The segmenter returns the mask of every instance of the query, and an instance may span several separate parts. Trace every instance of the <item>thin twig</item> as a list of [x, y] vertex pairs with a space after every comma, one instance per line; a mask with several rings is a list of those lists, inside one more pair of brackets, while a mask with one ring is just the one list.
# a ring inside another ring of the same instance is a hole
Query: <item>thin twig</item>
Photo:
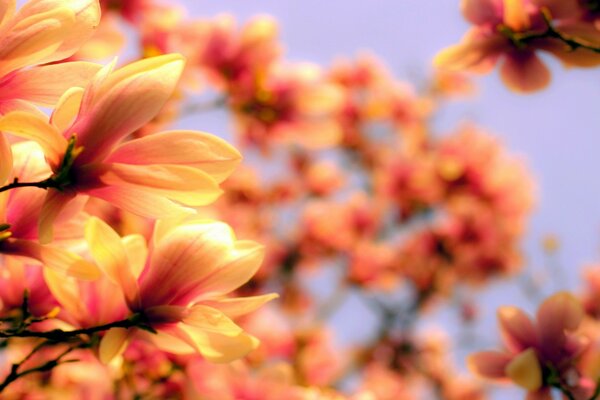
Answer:
[[0, 187], [0, 192], [4, 192], [10, 190], [18, 188], [27, 187], [34, 187], [42, 189], [58, 188], [58, 186], [54, 179], [50, 178], [37, 182], [21, 182], [17, 179], [19, 178], [15, 178], [10, 184]]

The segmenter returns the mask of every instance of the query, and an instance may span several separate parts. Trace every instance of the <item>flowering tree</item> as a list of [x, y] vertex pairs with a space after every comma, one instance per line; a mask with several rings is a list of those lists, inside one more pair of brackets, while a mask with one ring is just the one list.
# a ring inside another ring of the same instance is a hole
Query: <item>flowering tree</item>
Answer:
[[[569, 66], [591, 67], [600, 62], [597, 1], [503, 0], [462, 0], [462, 12], [474, 26], [460, 44], [440, 52], [434, 61], [440, 68], [421, 91], [398, 79], [374, 56], [365, 54], [326, 67], [286, 61], [275, 20], [262, 15], [238, 25], [231, 15], [207, 19], [191, 18], [179, 6], [147, 0], [29, 0], [18, 11], [14, 0], [0, 0], [0, 333], [3, 361], [0, 392], [9, 399], [354, 399], [486, 399], [484, 383], [462, 372], [451, 348], [462, 346], [457, 335], [423, 329], [420, 324], [433, 310], [456, 304], [465, 326], [477, 319], [477, 308], [470, 296], [499, 278], [513, 279], [523, 268], [520, 244], [534, 201], [534, 184], [526, 167], [483, 128], [466, 123], [440, 135], [430, 123], [447, 100], [472, 93], [474, 84], [457, 70], [487, 70], [499, 60], [502, 80], [518, 93], [542, 89], [550, 77], [535, 51], [547, 51]], [[507, 306], [497, 311], [504, 351], [482, 351], [470, 344], [467, 364], [475, 375], [508, 381], [527, 390], [527, 399], [550, 399], [554, 390], [568, 399], [598, 399], [598, 268], [589, 269], [590, 289], [581, 295], [559, 292], [540, 303], [535, 322], [517, 307]], [[334, 335], [345, 326], [334, 321], [337, 310], [353, 298], [365, 303], [374, 321], [371, 337], [350, 348], [341, 348]], [[179, 117], [226, 109], [236, 147], [210, 133], [173, 128]], [[139, 51], [134, 61], [95, 63], [113, 56], [127, 42]], [[327, 288], [315, 292], [313, 282], [319, 273], [329, 273]]]

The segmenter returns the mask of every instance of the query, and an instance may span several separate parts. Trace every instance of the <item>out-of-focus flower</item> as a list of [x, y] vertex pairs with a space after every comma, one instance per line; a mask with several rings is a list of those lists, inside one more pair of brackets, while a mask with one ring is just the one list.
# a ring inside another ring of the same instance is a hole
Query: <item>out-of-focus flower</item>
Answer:
[[253, 81], [250, 86], [231, 94], [228, 105], [233, 109], [237, 128], [244, 144], [257, 146], [265, 150], [269, 149], [272, 144], [280, 142], [299, 144], [309, 148], [320, 148], [334, 146], [341, 138], [340, 126], [333, 117], [341, 105], [341, 93], [336, 86], [326, 82], [319, 68], [311, 64], [286, 65], [278, 65], [269, 70], [267, 74]]
[[362, 192], [356, 192], [346, 203], [320, 200], [308, 204], [303, 213], [300, 238], [302, 252], [309, 257], [331, 254], [333, 252], [350, 250], [362, 239], [374, 238], [381, 224], [379, 217], [381, 212], [375, 201]]
[[592, 393], [585, 393], [591, 386], [576, 368], [576, 361], [589, 343], [585, 337], [575, 332], [583, 319], [584, 311], [577, 299], [568, 293], [562, 292], [549, 297], [539, 306], [534, 323], [523, 311], [515, 307], [504, 306], [498, 310], [498, 318], [502, 337], [506, 351], [486, 351], [473, 354], [468, 359], [469, 368], [477, 375], [491, 379], [508, 378], [515, 384], [529, 391], [529, 398], [544, 399], [552, 399], [550, 391], [552, 387], [560, 387], [572, 393], [583, 392], [578, 394], [577, 398], [589, 398]]
[[207, 76], [210, 82], [228, 94], [242, 91], [251, 90], [257, 80], [264, 76], [281, 54], [281, 47], [278, 42], [278, 27], [276, 21], [268, 16], [257, 16], [250, 20], [242, 27], [238, 29], [233, 16], [229, 15], [220, 15], [210, 21], [198, 21], [191, 24], [188, 28], [188, 35], [194, 35], [198, 40], [199, 47], [195, 53], [197, 55], [189, 62], [200, 67]]
[[582, 48], [570, 49], [561, 41], [550, 36], [538, 37], [548, 30], [543, 11], [548, 12], [552, 19], [552, 23], [557, 30], [569, 36], [583, 37], [587, 41], [600, 42], [600, 33], [593, 25], [582, 18], [583, 9], [576, 0], [463, 0], [461, 6], [463, 14], [468, 21], [475, 25], [466, 35], [460, 44], [447, 48], [438, 54], [434, 62], [437, 66], [459, 70], [468, 70], [476, 72], [488, 72], [499, 60], [501, 78], [510, 89], [519, 92], [530, 92], [544, 88], [550, 81], [550, 72], [535, 52], [542, 49], [551, 53], [567, 65], [583, 67], [594, 66], [600, 63], [600, 57], [593, 52]]
[[122, 143], [125, 138], [156, 115], [171, 95], [183, 68], [184, 60], [178, 55], [167, 55], [135, 62], [113, 72], [111, 65], [101, 70], [86, 89], [74, 88], [65, 93], [48, 123], [41, 116], [23, 112], [13, 112], [0, 119], [0, 129], [38, 142], [42, 147], [53, 174], [54, 187], [49, 189], [42, 209], [39, 224], [41, 241], [48, 241], [52, 236], [52, 226], [57, 215], [80, 194], [101, 198], [116, 206], [139, 215], [153, 218], [172, 216], [195, 211], [179, 205], [198, 206], [213, 202], [221, 193], [218, 183], [224, 180], [233, 170], [241, 158], [237, 150], [218, 137], [197, 131], [177, 131], [165, 132]]

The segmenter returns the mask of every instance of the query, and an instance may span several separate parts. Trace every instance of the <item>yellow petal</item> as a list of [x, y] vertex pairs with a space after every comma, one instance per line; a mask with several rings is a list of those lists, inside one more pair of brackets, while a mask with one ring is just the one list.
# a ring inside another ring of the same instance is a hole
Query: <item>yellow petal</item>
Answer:
[[517, 356], [506, 366], [506, 375], [516, 384], [530, 391], [538, 390], [542, 384], [542, 373], [540, 364], [534, 349], [530, 348]]
[[115, 357], [123, 353], [126, 348], [129, 333], [127, 329], [123, 328], [112, 328], [105, 333], [100, 342], [99, 349], [99, 358], [102, 363], [107, 364], [111, 362]]
[[106, 187], [85, 191], [91, 196], [96, 197], [104, 200], [112, 204], [116, 207], [130, 212], [137, 215], [153, 219], [164, 218], [171, 218], [194, 214], [197, 212], [193, 209], [179, 205], [160, 194], [151, 193], [146, 190], [142, 190], [137, 187], [132, 185], [127, 187]]
[[76, 281], [50, 269], [46, 268], [43, 271], [44, 279], [49, 289], [53, 296], [58, 302], [69, 314], [78, 319], [81, 319], [88, 314], [81, 300], [81, 294], [79, 291], [79, 287]]
[[69, 11], [74, 15], [74, 19], [72, 23], [64, 27], [65, 35], [58, 48], [51, 54], [45, 58], [39, 63], [46, 63], [66, 59], [75, 53], [90, 37], [99, 25], [101, 12], [98, 0], [28, 0], [17, 13], [17, 18], [25, 18], [34, 15], [38, 15], [43, 13], [48, 10], [64, 9]]
[[203, 292], [202, 297], [207, 298], [217, 295], [224, 295], [238, 288], [250, 280], [255, 274], [260, 267], [264, 258], [265, 252], [264, 246], [258, 244], [250, 241], [237, 241], [235, 247], [236, 250], [231, 254], [231, 260], [214, 271], [204, 281], [202, 285]]
[[125, 248], [118, 234], [108, 225], [97, 217], [91, 217], [86, 224], [85, 229], [85, 237], [91, 252], [92, 256], [98, 265], [107, 275], [112, 281], [121, 287], [126, 298], [130, 303], [134, 301], [138, 295], [137, 283], [130, 269], [128, 259]]
[[142, 235], [136, 234], [132, 235], [128, 235], [121, 240], [126, 253], [131, 272], [136, 280], [139, 277], [145, 265], [147, 259], [148, 251], [146, 240]]
[[127, 142], [119, 146], [108, 158], [106, 162], [141, 165], [156, 164], [174, 164], [185, 165], [200, 169], [214, 178], [217, 182], [221, 182], [229, 176], [242, 159], [241, 154], [232, 146], [222, 139], [212, 134], [196, 131], [169, 131], [155, 134]]
[[96, 266], [73, 253], [60, 248], [49, 246], [41, 246], [40, 253], [42, 262], [48, 267], [72, 277], [83, 280], [94, 280], [100, 278], [100, 272]]
[[86, 62], [65, 62], [63, 63], [40, 66], [23, 70], [16, 71], [3, 87], [3, 91], [9, 92], [16, 98], [33, 102], [48, 107], [54, 106], [61, 96], [69, 89], [73, 87], [85, 87], [88, 83], [100, 69], [102, 65]]
[[52, 241], [54, 236], [54, 223], [66, 207], [68, 205], [75, 199], [76, 195], [73, 193], [62, 192], [55, 189], [48, 189], [43, 203], [38, 222], [38, 235], [40, 243], [48, 243]]
[[279, 294], [273, 293], [264, 295], [238, 298], [229, 298], [217, 300], [206, 300], [201, 303], [205, 305], [219, 310], [231, 318], [236, 318], [253, 312], [268, 302], [279, 297]]
[[30, 65], [50, 61], [52, 55], [60, 46], [69, 33], [69, 29], [75, 22], [75, 15], [71, 10], [61, 7], [37, 14], [32, 15], [20, 20], [5, 33], [0, 41], [0, 76], [4, 76], [17, 69]]
[[50, 123], [60, 131], [65, 131], [74, 121], [78, 113], [84, 92], [84, 88], [72, 87], [64, 93], [58, 102], [51, 116]]
[[172, 165], [150, 165], [142, 166], [122, 164], [111, 164], [107, 170], [100, 178], [102, 182], [109, 186], [128, 187], [134, 187], [139, 190], [163, 196], [190, 206], [200, 206], [209, 204], [215, 201], [222, 193], [216, 181], [203, 171], [188, 166]]
[[0, 1], [0, 28], [1, 30], [3, 24], [7, 22], [9, 19], [13, 17], [16, 7], [16, 0], [2, 0], [4, 1]]
[[71, 129], [72, 133], [77, 133], [79, 144], [95, 151], [85, 152], [80, 156], [80, 162], [90, 162], [104, 159], [118, 142], [154, 118], [172, 95], [184, 67], [184, 60], [182, 56], [176, 55], [168, 55], [140, 61], [131, 64], [118, 70], [107, 76], [105, 80], [92, 91], [88, 89], [85, 93], [80, 112], [85, 117], [76, 122]]
[[0, 131], [9, 132], [22, 138], [35, 141], [41, 146], [48, 161], [53, 169], [58, 168], [62, 160], [62, 158], [67, 148], [67, 142], [56, 129], [40, 116], [26, 112], [20, 111], [15, 111], [0, 118]]

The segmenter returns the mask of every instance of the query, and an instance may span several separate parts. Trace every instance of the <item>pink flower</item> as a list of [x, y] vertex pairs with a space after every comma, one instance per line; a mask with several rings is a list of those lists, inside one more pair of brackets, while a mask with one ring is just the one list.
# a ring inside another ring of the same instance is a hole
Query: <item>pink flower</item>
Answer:
[[0, 118], [0, 129], [38, 142], [42, 147], [52, 171], [53, 187], [48, 190], [39, 221], [41, 242], [48, 241], [52, 236], [52, 226], [57, 215], [80, 194], [96, 197], [107, 201], [120, 208], [145, 217], [171, 217], [183, 213], [195, 213], [192, 209], [183, 206], [201, 206], [214, 201], [221, 193], [219, 185], [233, 170], [242, 157], [236, 150], [218, 137], [195, 131], [180, 131], [164, 132], [122, 143], [126, 137], [151, 120], [160, 110], [172, 94], [184, 65], [184, 59], [179, 55], [174, 54], [140, 60], [113, 72], [113, 64], [103, 68], [85, 89], [73, 88], [64, 94], [48, 122], [40, 115], [24, 112], [13, 112]]
[[519, 92], [530, 92], [544, 88], [550, 81], [550, 72], [537, 55], [536, 50], [548, 51], [567, 65], [583, 67], [597, 65], [600, 61], [600, 57], [591, 51], [584, 49], [569, 50], [565, 44], [557, 39], [548, 37], [526, 40], [527, 34], [543, 34], [547, 28], [541, 10], [547, 10], [551, 15], [554, 26], [561, 32], [567, 35], [575, 35], [588, 39], [600, 40], [600, 32], [595, 29], [594, 25], [583, 20], [583, 9], [576, 0], [462, 0], [461, 5], [463, 14], [468, 21], [475, 25], [465, 36], [460, 44], [448, 48], [439, 53], [433, 62], [438, 66], [458, 70], [465, 69], [476, 72], [487, 72], [500, 62], [500, 72], [503, 82], [512, 90]]
[[[197, 352], [211, 362], [227, 362], [242, 357], [258, 345], [258, 340], [245, 332], [231, 319], [251, 312], [276, 296], [272, 294], [245, 298], [231, 298], [227, 296], [250, 279], [260, 266], [264, 253], [262, 246], [250, 241], [236, 240], [227, 224], [211, 221], [192, 221], [174, 227], [165, 222], [159, 222], [155, 229], [153, 241], [149, 251], [140, 235], [122, 238], [101, 220], [93, 217], [87, 222], [85, 235], [93, 258], [106, 276], [84, 287], [58, 278], [52, 273], [45, 275], [56, 299], [73, 315], [85, 316], [86, 312], [75, 311], [83, 308], [79, 294], [96, 293], [83, 307], [94, 319], [111, 314], [112, 321], [122, 319], [122, 315], [113, 315], [123, 309], [114, 302], [125, 305], [131, 312], [141, 316], [145, 324], [158, 332], [150, 337], [162, 350], [182, 354]], [[107, 362], [122, 350], [132, 332], [123, 328], [113, 328], [106, 333], [100, 345], [100, 358]], [[102, 317], [98, 323], [108, 318]]]
[[[573, 333], [579, 326], [584, 316], [584, 312], [578, 300], [568, 293], [560, 292], [548, 298], [540, 305], [534, 322], [522, 311], [515, 307], [501, 307], [498, 311], [498, 318], [502, 337], [506, 351], [486, 351], [473, 354], [468, 359], [469, 368], [478, 375], [492, 379], [507, 378], [517, 385], [529, 391], [528, 398], [543, 399], [551, 399], [550, 388], [559, 386], [577, 394], [586, 387], [585, 382], [574, 364], [589, 343], [584, 336]], [[589, 398], [590, 393], [580, 398]]]

